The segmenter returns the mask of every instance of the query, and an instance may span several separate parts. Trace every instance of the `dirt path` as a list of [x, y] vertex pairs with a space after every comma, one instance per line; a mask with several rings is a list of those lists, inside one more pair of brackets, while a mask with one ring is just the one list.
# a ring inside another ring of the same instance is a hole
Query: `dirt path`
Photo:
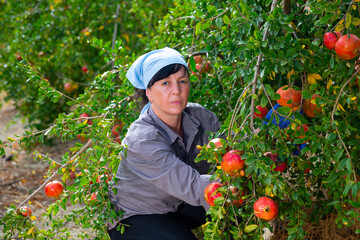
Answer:
[[[0, 101], [3, 105], [0, 109], [0, 140], [5, 144], [10, 144], [5, 149], [5, 157], [0, 155], [0, 219], [6, 214], [6, 207], [13, 203], [16, 207], [41, 185], [45, 180], [44, 176], [47, 176], [48, 166], [47, 162], [43, 162], [35, 161], [33, 152], [27, 152], [21, 149], [17, 143], [11, 144], [7, 137], [16, 139], [16, 135], [21, 135], [25, 132], [24, 123], [19, 119], [13, 120], [18, 113], [11, 103], [3, 103], [4, 94], [0, 92]], [[46, 196], [42, 190], [31, 199], [31, 205], [32, 213], [36, 218], [33, 224], [42, 229], [46, 228], [46, 221], [41, 215], [46, 211], [48, 205], [54, 201]], [[56, 144], [49, 146], [37, 145], [36, 150], [43, 154], [48, 154], [52, 159], [60, 161], [61, 157], [70, 147], [74, 145], [74, 142], [62, 143], [59, 140]], [[73, 235], [71, 239], [78, 239], [76, 236], [81, 233], [81, 229], [70, 222], [65, 224]], [[65, 214], [69, 213], [74, 209], [80, 206], [69, 206], [66, 212], [60, 208], [59, 212], [56, 216], [60, 217]], [[0, 225], [0, 239], [2, 239], [2, 230]], [[87, 232], [92, 236], [92, 232]], [[15, 235], [13, 239], [18, 239]]]

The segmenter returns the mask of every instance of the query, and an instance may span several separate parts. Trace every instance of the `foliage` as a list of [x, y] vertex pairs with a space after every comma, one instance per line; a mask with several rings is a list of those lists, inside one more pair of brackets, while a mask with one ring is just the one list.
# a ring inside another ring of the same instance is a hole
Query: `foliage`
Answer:
[[[264, 228], [272, 229], [273, 222], [267, 222], [254, 217], [252, 205], [259, 197], [268, 196], [276, 200], [279, 206], [278, 222], [287, 223], [288, 239], [304, 239], [307, 234], [303, 228], [306, 222], [315, 222], [330, 212], [338, 212], [337, 227], [359, 226], [359, 163], [360, 113], [358, 71], [356, 59], [346, 61], [338, 58], [334, 52], [323, 47], [322, 40], [324, 33], [334, 30], [359, 35], [358, 1], [246, 1], [212, 1], [195, 0], [191, 1], [174, 1], [174, 5], [159, 24], [157, 31], [146, 45], [146, 50], [167, 46], [175, 47], [185, 55], [193, 72], [191, 78], [192, 84], [191, 101], [199, 102], [217, 114], [223, 125], [219, 134], [227, 134], [227, 139], [222, 148], [216, 149], [203, 146], [198, 160], [207, 160], [214, 165], [213, 177], [243, 192], [244, 204], [239, 207], [230, 203], [236, 198], [227, 187], [221, 188], [223, 197], [216, 200], [216, 205], [209, 210], [212, 220], [203, 226], [204, 239], [261, 239]], [[104, 175], [114, 176], [119, 162], [118, 155], [123, 146], [115, 142], [110, 129], [116, 123], [123, 122], [122, 138], [131, 122], [136, 119], [139, 111], [139, 103], [133, 100], [132, 90], [125, 76], [127, 67], [143, 49], [133, 53], [126, 49], [127, 41], [118, 41], [118, 47], [114, 50], [105, 35], [91, 40], [92, 47], [100, 51], [105, 61], [112, 61], [107, 52], [115, 51], [115, 65], [120, 67], [113, 70], [102, 69], [101, 73], [94, 76], [89, 87], [77, 96], [72, 96], [67, 104], [72, 105], [72, 111], [60, 114], [53, 125], [45, 131], [38, 133], [29, 133], [19, 141], [26, 145], [36, 135], [51, 135], [61, 137], [63, 141], [73, 139], [80, 133], [92, 142], [77, 143], [59, 164], [38, 153], [38, 159], [45, 159], [51, 166], [48, 181], [56, 174], [62, 176], [64, 182], [69, 181], [70, 171], [82, 172], [72, 183], [65, 186], [67, 190], [60, 200], [50, 206], [46, 215], [51, 219], [59, 207], [65, 208], [65, 203], [69, 200], [72, 204], [85, 203], [85, 208], [64, 218], [83, 224], [85, 228], [90, 226], [99, 231], [99, 238], [105, 230], [104, 223], [111, 219], [116, 219], [121, 213], [116, 213], [107, 198], [107, 181], [96, 183], [97, 176]], [[287, 107], [273, 108], [279, 96], [275, 91], [285, 84], [292, 85], [302, 91], [303, 100], [310, 99], [314, 93], [322, 96], [314, 102], [323, 109], [314, 119], [302, 114], [302, 105], [297, 111]], [[38, 68], [25, 59], [18, 65], [38, 91], [44, 102], [64, 100], [64, 94], [56, 90], [58, 86], [42, 76], [43, 68]], [[224, 173], [219, 165], [222, 155], [231, 149], [242, 150], [246, 165], [245, 176], [232, 177]], [[277, 113], [271, 118], [279, 123], [280, 115], [293, 123], [285, 129], [254, 117], [254, 106], [262, 104]], [[14, 214], [15, 206], [11, 206], [2, 222], [6, 224], [5, 232], [9, 238], [15, 233], [20, 218]], [[53, 234], [70, 234], [66, 231], [62, 232], [62, 223], [53, 220], [55, 231], [31, 230], [31, 236], [44, 237]], [[281, 161], [286, 161], [289, 167], [283, 172], [272, 171], [275, 164], [269, 157], [265, 156], [267, 152], [278, 153]], [[203, 55], [203, 61], [210, 60], [212, 67], [210, 74], [195, 70], [195, 55]], [[98, 192], [98, 202], [89, 202], [89, 193]], [[63, 69], [72, 65], [66, 64], [67, 59], [58, 57], [57, 60]], [[310, 127], [306, 133], [295, 130], [304, 123]], [[79, 119], [80, 113], [90, 113], [90, 120]], [[33, 225], [24, 225], [24, 238]], [[94, 64], [99, 64], [100, 60], [94, 59]], [[290, 2], [289, 8], [284, 7]]]
[[[165, 0], [156, 0], [151, 3], [161, 6], [154, 12], [149, 1], [123, 1], [119, 2], [109, 1], [49, 0], [51, 1], [1, 1], [0, 6], [0, 21], [4, 23], [0, 27], [1, 34], [0, 39], [0, 79], [0, 89], [7, 93], [7, 101], [12, 100], [31, 128], [40, 130], [49, 126], [57, 117], [59, 113], [70, 110], [66, 100], [62, 99], [56, 103], [38, 97], [37, 87], [29, 84], [22, 73], [16, 67], [18, 55], [27, 60], [39, 70], [42, 74], [55, 88], [64, 93], [64, 83], [72, 83], [77, 91], [70, 93], [70, 97], [77, 97], [89, 87], [90, 83], [97, 74], [113, 68], [113, 62], [120, 58], [142, 51], [149, 40], [155, 32], [155, 26], [170, 5], [171, 1]], [[107, 42], [113, 48], [93, 48], [89, 43], [93, 37], [100, 38]], [[119, 51], [119, 47], [126, 48], [125, 55], [119, 55], [113, 54], [113, 50]], [[81, 70], [84, 65], [88, 71]], [[116, 38], [112, 41], [114, 33]], [[53, 109], [49, 113], [48, 109]]]

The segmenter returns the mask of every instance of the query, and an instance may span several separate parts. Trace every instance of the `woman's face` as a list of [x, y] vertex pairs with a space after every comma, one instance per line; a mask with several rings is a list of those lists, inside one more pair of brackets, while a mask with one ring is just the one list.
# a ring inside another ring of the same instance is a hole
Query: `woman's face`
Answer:
[[166, 122], [166, 120], [177, 115], [181, 115], [186, 106], [188, 102], [188, 98], [190, 90], [190, 86], [189, 77], [183, 66], [178, 72], [172, 74], [168, 77], [158, 81], [154, 83], [151, 87], [146, 89], [146, 94], [148, 98], [151, 103], [153, 109], [157, 116], [162, 120]]

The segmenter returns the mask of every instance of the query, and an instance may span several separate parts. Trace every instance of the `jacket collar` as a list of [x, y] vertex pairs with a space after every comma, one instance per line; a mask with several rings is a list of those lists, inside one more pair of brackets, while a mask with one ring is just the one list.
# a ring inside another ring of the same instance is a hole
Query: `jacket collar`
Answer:
[[[198, 127], [200, 126], [200, 121], [186, 112], [186, 108], [182, 113], [182, 123], [184, 131], [184, 141], [187, 146], [192, 142], [196, 135], [198, 131]], [[146, 119], [150, 118], [154, 124], [169, 142], [172, 144], [179, 138], [181, 138], [179, 135], [172, 130], [156, 115], [151, 107], [149, 107], [149, 108], [143, 116], [145, 121], [146, 121]]]

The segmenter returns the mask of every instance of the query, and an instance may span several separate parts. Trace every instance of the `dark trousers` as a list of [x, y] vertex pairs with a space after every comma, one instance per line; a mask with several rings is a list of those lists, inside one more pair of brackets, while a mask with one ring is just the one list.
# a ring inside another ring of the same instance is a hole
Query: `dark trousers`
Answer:
[[114, 228], [109, 231], [109, 235], [112, 240], [188, 240], [195, 240], [197, 239], [191, 230], [202, 225], [206, 222], [206, 213], [203, 207], [199, 206], [192, 206], [188, 204], [181, 204], [175, 213], [161, 214], [138, 215], [127, 218], [121, 221], [121, 224], [127, 225], [125, 228], [125, 232], [122, 234]]

